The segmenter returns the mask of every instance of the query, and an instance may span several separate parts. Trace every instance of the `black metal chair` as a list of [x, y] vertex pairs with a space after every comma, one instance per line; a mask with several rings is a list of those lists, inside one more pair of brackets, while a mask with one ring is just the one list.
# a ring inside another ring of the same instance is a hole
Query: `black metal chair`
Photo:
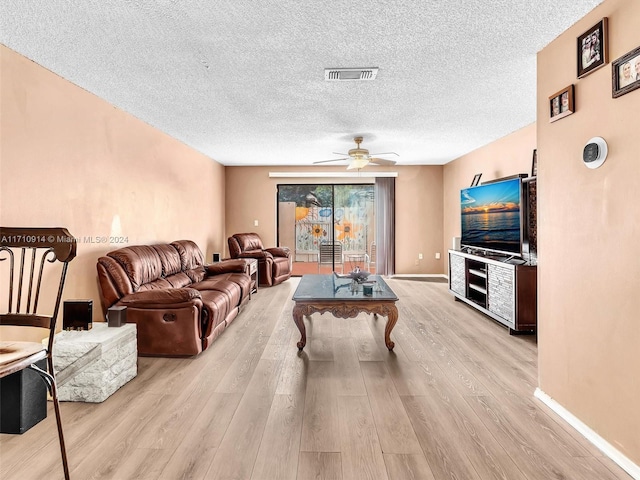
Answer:
[[[27, 369], [33, 370], [39, 374], [46, 384], [53, 401], [65, 479], [70, 479], [61, 419], [53, 361], [53, 351], [56, 322], [69, 263], [76, 255], [76, 241], [65, 228], [12, 228], [0, 227], [0, 269], [3, 275], [8, 272], [8, 280], [1, 281], [2, 289], [0, 300], [0, 308], [7, 313], [0, 314], [0, 325], [27, 327], [37, 327], [48, 330], [48, 344], [36, 342], [18, 342], [4, 341], [0, 342], [0, 378]], [[48, 371], [43, 370], [35, 364], [43, 359], [47, 360]], [[55, 280], [56, 284], [53, 290], [42, 283]], [[6, 287], [8, 297], [3, 296]], [[9, 299], [5, 307], [5, 298]]]
[[329, 242], [319, 244], [318, 263], [318, 271], [319, 273], [322, 266], [330, 266], [333, 270], [339, 265], [342, 273], [344, 270], [344, 257], [342, 249], [342, 244], [338, 242], [333, 243]]

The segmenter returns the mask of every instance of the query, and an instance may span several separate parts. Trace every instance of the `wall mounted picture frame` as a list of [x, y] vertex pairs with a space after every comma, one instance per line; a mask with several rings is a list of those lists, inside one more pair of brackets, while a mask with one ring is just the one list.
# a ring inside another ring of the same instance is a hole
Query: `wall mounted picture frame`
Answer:
[[478, 173], [480, 174], [475, 174], [475, 175], [472, 181], [471, 186], [471, 187], [479, 185], [480, 179], [482, 175], [482, 173]]
[[553, 122], [572, 114], [575, 110], [575, 105], [574, 84], [568, 86], [549, 97], [549, 121]]
[[638, 47], [612, 62], [612, 97], [616, 98], [639, 88], [640, 88], [640, 47]]
[[533, 151], [532, 162], [531, 177], [537, 177], [537, 149], [534, 149]]
[[581, 78], [604, 66], [608, 63], [608, 20], [605, 16], [600, 21], [577, 38], [577, 77]]

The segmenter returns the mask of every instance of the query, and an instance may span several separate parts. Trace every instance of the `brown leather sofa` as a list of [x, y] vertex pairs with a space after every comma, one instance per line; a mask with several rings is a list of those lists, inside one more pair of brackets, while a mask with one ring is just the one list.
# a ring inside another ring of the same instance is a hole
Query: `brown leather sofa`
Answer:
[[97, 267], [102, 308], [104, 314], [111, 306], [127, 306], [127, 323], [137, 323], [138, 354], [145, 356], [189, 356], [198, 354], [209, 347], [213, 342], [236, 317], [241, 307], [250, 297], [251, 280], [246, 271], [246, 262], [242, 260], [229, 260], [205, 266], [203, 253], [193, 241], [183, 240], [166, 244], [139, 246], [130, 246], [113, 251], [98, 259]]
[[289, 247], [278, 247], [264, 248], [261, 238], [257, 233], [238, 233], [228, 238], [228, 243], [231, 259], [246, 258], [253, 258], [258, 260], [258, 277], [260, 286], [272, 286], [283, 282], [291, 277], [292, 263], [291, 253]]

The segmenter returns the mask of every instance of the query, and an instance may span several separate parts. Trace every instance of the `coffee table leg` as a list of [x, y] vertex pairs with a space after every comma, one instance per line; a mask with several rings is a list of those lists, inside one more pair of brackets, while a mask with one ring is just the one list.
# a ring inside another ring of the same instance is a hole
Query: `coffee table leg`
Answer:
[[299, 351], [301, 352], [306, 344], [306, 332], [304, 322], [304, 316], [302, 307], [296, 305], [293, 309], [293, 319], [297, 327], [301, 334], [301, 338], [297, 345]]
[[395, 344], [390, 338], [390, 334], [396, 323], [398, 318], [398, 311], [396, 306], [392, 304], [387, 318], [387, 322], [385, 328], [385, 343], [389, 351], [392, 351], [395, 345]]

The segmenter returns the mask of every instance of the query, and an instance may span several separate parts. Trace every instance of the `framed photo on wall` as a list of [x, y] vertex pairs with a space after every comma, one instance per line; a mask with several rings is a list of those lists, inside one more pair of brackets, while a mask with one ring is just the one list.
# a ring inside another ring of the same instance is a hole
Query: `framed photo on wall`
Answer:
[[553, 122], [574, 113], [575, 109], [574, 96], [574, 85], [572, 84], [549, 97], [549, 121]]
[[577, 77], [581, 78], [602, 67], [608, 62], [608, 48], [607, 17], [605, 17], [596, 24], [577, 38]]
[[612, 97], [616, 98], [636, 89], [640, 88], [640, 46], [612, 62]]

